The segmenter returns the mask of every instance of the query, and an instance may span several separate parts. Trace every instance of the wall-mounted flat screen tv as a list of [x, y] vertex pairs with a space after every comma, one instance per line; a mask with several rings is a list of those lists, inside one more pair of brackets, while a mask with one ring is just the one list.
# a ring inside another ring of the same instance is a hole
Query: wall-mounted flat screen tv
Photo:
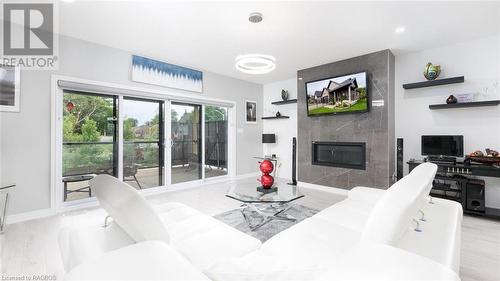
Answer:
[[368, 104], [367, 77], [366, 71], [352, 74], [314, 81], [306, 82], [307, 108], [308, 116], [314, 116], [334, 114], [353, 113], [358, 113], [367, 112], [369, 108]]

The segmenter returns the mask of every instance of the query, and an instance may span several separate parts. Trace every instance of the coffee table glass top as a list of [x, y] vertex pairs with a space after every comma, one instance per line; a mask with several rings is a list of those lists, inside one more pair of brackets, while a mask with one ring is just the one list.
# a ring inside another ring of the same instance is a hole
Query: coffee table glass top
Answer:
[[286, 181], [276, 180], [273, 186], [277, 188], [277, 191], [271, 192], [261, 192], [256, 189], [261, 185], [254, 177], [249, 179], [234, 181], [230, 182], [226, 196], [244, 203], [287, 203], [298, 199], [304, 197], [304, 195], [300, 193], [298, 186], [288, 185]]

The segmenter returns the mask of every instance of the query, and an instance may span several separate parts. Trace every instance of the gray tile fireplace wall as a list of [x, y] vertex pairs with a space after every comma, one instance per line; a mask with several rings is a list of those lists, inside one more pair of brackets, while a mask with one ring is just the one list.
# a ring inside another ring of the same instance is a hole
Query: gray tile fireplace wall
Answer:
[[[346, 189], [361, 185], [387, 189], [393, 182], [392, 176], [394, 172], [395, 154], [394, 86], [395, 58], [389, 49], [298, 71], [298, 181]], [[369, 99], [369, 111], [365, 113], [342, 114], [311, 117], [307, 116], [306, 92], [305, 87], [306, 82], [355, 73], [367, 71], [367, 88]], [[313, 165], [312, 156], [312, 141], [337, 142], [366, 142], [366, 170]]]

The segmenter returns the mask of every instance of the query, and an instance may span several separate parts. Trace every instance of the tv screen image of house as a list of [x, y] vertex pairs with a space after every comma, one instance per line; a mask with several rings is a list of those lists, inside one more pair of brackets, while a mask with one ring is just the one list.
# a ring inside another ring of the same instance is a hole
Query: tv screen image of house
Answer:
[[313, 116], [344, 113], [353, 113], [368, 112], [368, 98], [366, 72], [357, 73], [341, 76], [315, 81], [307, 82], [306, 86], [307, 104], [308, 116]]

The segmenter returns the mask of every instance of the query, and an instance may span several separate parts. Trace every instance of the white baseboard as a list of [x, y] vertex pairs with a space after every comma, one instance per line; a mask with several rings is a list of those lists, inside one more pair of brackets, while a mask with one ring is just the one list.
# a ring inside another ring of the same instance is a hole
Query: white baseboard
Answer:
[[6, 218], [6, 225], [21, 222], [47, 217], [51, 216], [56, 214], [56, 212], [49, 208], [47, 209], [43, 209], [32, 211], [17, 214], [9, 215]]
[[348, 194], [348, 190], [339, 188], [321, 185], [303, 182], [299, 181], [297, 185], [301, 187], [313, 189], [326, 192], [334, 193], [340, 195], [347, 196]]

